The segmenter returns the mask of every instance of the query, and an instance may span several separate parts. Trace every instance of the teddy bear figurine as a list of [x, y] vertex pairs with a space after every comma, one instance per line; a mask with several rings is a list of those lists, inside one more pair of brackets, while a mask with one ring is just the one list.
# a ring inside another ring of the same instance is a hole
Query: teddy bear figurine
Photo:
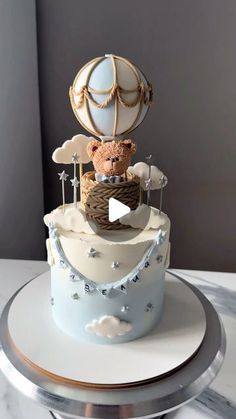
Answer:
[[136, 144], [132, 140], [126, 139], [128, 140], [120, 140], [104, 141], [94, 140], [90, 141], [87, 147], [87, 152], [93, 163], [96, 172], [95, 177], [96, 181], [102, 182], [117, 183], [123, 181], [124, 178], [121, 176], [125, 174], [126, 179], [126, 172], [130, 164], [132, 155], [136, 150]]

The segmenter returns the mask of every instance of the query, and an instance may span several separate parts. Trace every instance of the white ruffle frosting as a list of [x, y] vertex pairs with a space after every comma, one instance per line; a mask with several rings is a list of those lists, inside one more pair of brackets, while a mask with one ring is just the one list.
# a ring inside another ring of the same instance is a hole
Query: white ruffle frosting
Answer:
[[159, 209], [142, 204], [135, 209], [137, 210], [133, 210], [118, 220], [124, 225], [128, 225], [134, 228], [146, 230], [153, 229], [157, 229], [166, 224], [169, 223], [169, 219], [165, 213], [161, 212], [160, 214]]
[[51, 222], [58, 228], [62, 229], [66, 231], [71, 231], [79, 233], [96, 234], [97, 230], [95, 223], [91, 221], [88, 223], [85, 212], [79, 208], [75, 208], [73, 204], [66, 204], [65, 209], [63, 213], [63, 206], [58, 207], [50, 213], [44, 216], [44, 222], [48, 227]]

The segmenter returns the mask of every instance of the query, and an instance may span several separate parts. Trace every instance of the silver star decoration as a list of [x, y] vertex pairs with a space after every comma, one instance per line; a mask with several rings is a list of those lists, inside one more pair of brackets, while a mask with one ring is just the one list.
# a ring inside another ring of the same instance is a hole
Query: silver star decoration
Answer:
[[94, 258], [97, 254], [98, 252], [97, 253], [96, 249], [92, 248], [90, 248], [87, 253], [87, 256], [90, 257]]
[[145, 181], [145, 187], [148, 189], [150, 189], [152, 185], [152, 179], [150, 178], [146, 180]]
[[72, 161], [73, 163], [77, 163], [80, 156], [75, 152], [72, 156]]
[[77, 188], [79, 186], [79, 182], [77, 178], [78, 177], [74, 177], [74, 178], [70, 180], [72, 184], [72, 186]]
[[151, 164], [153, 162], [153, 158], [152, 154], [150, 154], [145, 157], [145, 158], [148, 164]]
[[52, 296], [50, 299], [50, 303], [53, 307], [54, 303], [54, 298]]
[[161, 263], [163, 259], [163, 256], [162, 255], [158, 255], [156, 259], [157, 261], [157, 263]]
[[119, 268], [120, 264], [120, 262], [118, 261], [113, 261], [111, 265], [111, 268], [114, 269], [115, 269]]
[[64, 170], [60, 173], [58, 173], [59, 177], [60, 180], [65, 181], [66, 181], [68, 176], [70, 175], [66, 174], [65, 170]]
[[127, 305], [125, 305], [121, 307], [121, 312], [125, 313], [130, 310], [129, 306]]
[[154, 308], [153, 304], [150, 302], [146, 305], [145, 312], [152, 312]]
[[78, 293], [74, 293], [72, 296], [73, 299], [75, 300], [79, 300], [79, 296]]
[[161, 187], [162, 188], [166, 186], [168, 182], [168, 180], [166, 176], [164, 175], [160, 178], [159, 183]]

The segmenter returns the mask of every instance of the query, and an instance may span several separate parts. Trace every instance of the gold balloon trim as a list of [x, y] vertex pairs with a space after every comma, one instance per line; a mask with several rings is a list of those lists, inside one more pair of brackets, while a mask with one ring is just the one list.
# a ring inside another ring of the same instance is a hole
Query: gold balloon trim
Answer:
[[[125, 108], [130, 108], [134, 107], [139, 103], [143, 103], [148, 106], [152, 103], [152, 99], [153, 95], [152, 91], [152, 87], [149, 82], [147, 88], [142, 81], [137, 88], [130, 90], [125, 89], [114, 83], [111, 88], [107, 90], [98, 90], [91, 88], [87, 86], [83, 86], [77, 93], [74, 88], [70, 86], [70, 98], [72, 102], [75, 109], [79, 109], [84, 103], [86, 99], [99, 109], [103, 109], [109, 106], [115, 97], [117, 97], [119, 103]], [[129, 93], [135, 93], [136, 91], [138, 95], [136, 99], [129, 103], [124, 100], [121, 95]], [[98, 103], [92, 96], [92, 94], [99, 95], [104, 95], [108, 94], [107, 98], [104, 102]], [[74, 96], [80, 97], [77, 105], [74, 100]]]

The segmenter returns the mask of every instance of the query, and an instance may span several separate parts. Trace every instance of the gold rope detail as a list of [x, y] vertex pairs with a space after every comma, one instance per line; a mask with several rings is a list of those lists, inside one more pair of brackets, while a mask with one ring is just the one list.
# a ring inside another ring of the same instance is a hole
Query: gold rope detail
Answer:
[[[152, 88], [150, 84], [146, 87], [141, 81], [137, 89], [130, 90], [126, 90], [115, 84], [107, 91], [101, 91], [97, 90], [84, 86], [77, 93], [72, 86], [70, 89], [70, 95], [73, 106], [78, 109], [84, 104], [85, 100], [87, 100], [93, 104], [93, 105], [99, 109], [103, 109], [109, 106], [115, 97], [116, 96], [119, 102], [122, 106], [126, 108], [130, 108], [134, 107], [139, 103], [143, 102], [147, 106], [151, 104], [152, 100]], [[124, 100], [121, 95], [123, 93], [132, 93], [137, 92], [137, 98], [130, 102], [129, 103]], [[100, 103], [99, 103], [93, 98], [92, 94], [98, 94], [96, 95], [105, 94], [109, 94], [106, 100]], [[79, 100], [77, 104], [75, 102], [73, 96], [78, 96]]]

